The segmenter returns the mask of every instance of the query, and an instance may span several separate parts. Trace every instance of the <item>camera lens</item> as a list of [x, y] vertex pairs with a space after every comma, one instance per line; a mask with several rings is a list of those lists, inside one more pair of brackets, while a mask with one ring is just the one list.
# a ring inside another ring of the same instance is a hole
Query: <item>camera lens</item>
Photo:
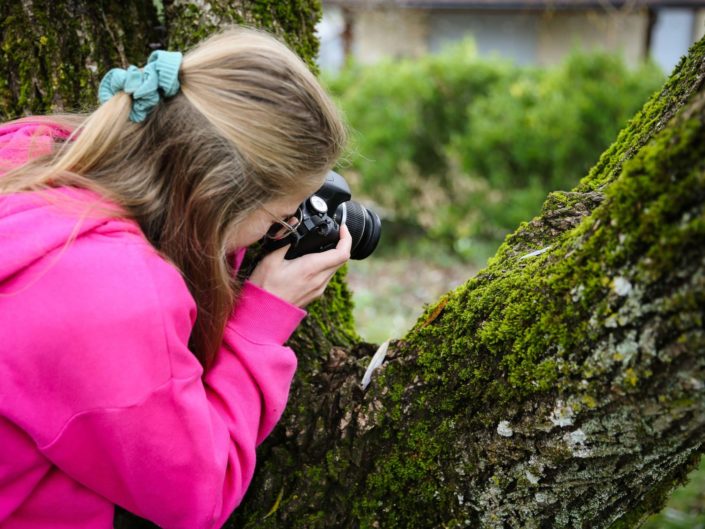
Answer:
[[379, 241], [381, 234], [381, 222], [378, 216], [373, 212], [358, 203], [354, 201], [349, 201], [340, 205], [336, 211], [334, 219], [339, 223], [344, 221], [348, 228], [352, 238], [351, 258], [358, 260], [368, 257], [375, 249]]

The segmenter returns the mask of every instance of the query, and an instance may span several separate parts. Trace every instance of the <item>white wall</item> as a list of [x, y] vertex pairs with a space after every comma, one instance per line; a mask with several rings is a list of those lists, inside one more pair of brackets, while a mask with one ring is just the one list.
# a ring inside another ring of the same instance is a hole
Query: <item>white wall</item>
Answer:
[[695, 23], [696, 19], [694, 9], [664, 8], [655, 12], [657, 16], [652, 35], [652, 57], [668, 75], [682, 56], [687, 54], [688, 49], [695, 39]]
[[[356, 60], [362, 63], [373, 63], [384, 57], [417, 57], [429, 52], [438, 52], [446, 44], [467, 36], [475, 37], [479, 55], [491, 56], [496, 54], [509, 58], [520, 64], [556, 64], [575, 46], [590, 50], [596, 48], [621, 52], [627, 64], [636, 65], [645, 58], [648, 26], [648, 13], [643, 9], [602, 11], [489, 11], [429, 10], [377, 7], [354, 12], [352, 50]], [[657, 11], [651, 41], [651, 55], [667, 74], [671, 71], [681, 56], [686, 54], [690, 45], [705, 34], [705, 9], [664, 8]], [[343, 62], [343, 45], [341, 36], [344, 26], [342, 13], [339, 7], [324, 5], [323, 19], [317, 29], [322, 43], [318, 61], [321, 69], [333, 71], [339, 69]]]
[[532, 64], [536, 62], [539, 35], [540, 13], [536, 12], [515, 13], [507, 12], [468, 12], [449, 10], [438, 10], [430, 13], [428, 17], [429, 30], [428, 35], [429, 51], [438, 52], [448, 43], [470, 36], [474, 39], [477, 46], [478, 54], [486, 56], [498, 55], [509, 58], [518, 64]]
[[362, 63], [373, 63], [384, 57], [418, 57], [428, 52], [427, 39], [428, 25], [426, 11], [413, 9], [396, 9], [378, 8], [361, 10], [355, 18], [353, 26], [353, 52], [356, 58]]
[[344, 29], [344, 21], [342, 11], [339, 7], [334, 6], [324, 8], [322, 18], [316, 28], [316, 32], [320, 41], [319, 53], [316, 60], [321, 70], [334, 72], [339, 70], [342, 66], [344, 62], [344, 51], [342, 37], [342, 33]]
[[596, 50], [619, 52], [627, 64], [635, 66], [644, 59], [646, 52], [646, 35], [648, 24], [648, 14], [646, 10], [618, 11], [609, 14], [603, 11], [562, 11], [544, 15], [541, 20], [537, 62], [543, 65], [560, 63], [574, 47], [585, 51]]

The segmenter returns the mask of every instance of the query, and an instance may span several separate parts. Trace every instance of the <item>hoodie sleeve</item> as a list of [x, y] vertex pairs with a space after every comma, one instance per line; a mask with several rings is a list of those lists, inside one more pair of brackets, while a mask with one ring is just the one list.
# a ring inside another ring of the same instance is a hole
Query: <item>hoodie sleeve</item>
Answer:
[[[203, 376], [202, 368], [187, 346], [197, 309], [178, 271], [156, 255], [140, 257], [139, 262], [126, 257], [138, 250], [128, 245], [120, 258], [112, 251], [112, 262], [101, 264], [102, 273], [117, 273], [116, 277], [148, 278], [152, 286], [123, 280], [121, 293], [110, 293], [111, 311], [124, 315], [107, 323], [93, 319], [103, 336], [96, 335], [94, 347], [106, 351], [99, 343], [110, 342], [109, 353], [118, 357], [107, 360], [79, 351], [87, 380], [97, 369], [108, 382], [100, 387], [101, 396], [90, 402], [104, 402], [98, 406], [85, 406], [81, 388], [71, 397], [83, 404], [61, 426], [55, 437], [39, 448], [60, 469], [80, 483], [122, 507], [165, 528], [201, 529], [221, 527], [241, 500], [251, 480], [255, 464], [255, 447], [265, 438], [283, 413], [297, 360], [292, 350], [282, 345], [307, 313], [248, 282], [225, 330], [222, 345], [210, 370]], [[96, 287], [83, 274], [78, 289]], [[130, 368], [124, 357], [143, 363]], [[82, 347], [90, 346], [93, 340], [82, 336]], [[128, 294], [124, 294], [124, 283], [131, 283]], [[109, 397], [121, 393], [120, 400]]]
[[65, 139], [70, 135], [70, 131], [49, 119], [42, 117], [28, 117], [6, 123], [0, 124], [0, 176], [6, 172], [26, 162], [34, 157], [50, 153], [53, 142], [57, 139]]

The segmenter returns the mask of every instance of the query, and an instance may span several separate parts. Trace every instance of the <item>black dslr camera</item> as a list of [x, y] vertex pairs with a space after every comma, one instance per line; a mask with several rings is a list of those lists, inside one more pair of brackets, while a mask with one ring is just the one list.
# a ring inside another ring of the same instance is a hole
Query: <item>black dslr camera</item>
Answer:
[[278, 239], [265, 238], [263, 245], [264, 252], [268, 253], [291, 243], [291, 248], [286, 252], [285, 259], [292, 259], [306, 254], [321, 252], [334, 248], [339, 240], [340, 223], [345, 223], [352, 237], [351, 258], [359, 260], [366, 258], [375, 250], [381, 235], [381, 222], [378, 215], [356, 202], [352, 201], [349, 186], [343, 177], [331, 170], [327, 175], [323, 186], [300, 205], [296, 215], [296, 224], [291, 227], [294, 231]]

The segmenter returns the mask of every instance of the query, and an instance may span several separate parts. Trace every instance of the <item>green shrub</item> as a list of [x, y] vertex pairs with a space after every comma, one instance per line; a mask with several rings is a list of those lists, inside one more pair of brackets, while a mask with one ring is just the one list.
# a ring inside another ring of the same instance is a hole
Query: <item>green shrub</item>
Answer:
[[663, 74], [651, 63], [630, 71], [618, 56], [573, 52], [563, 64], [555, 68], [517, 67], [506, 61], [478, 59], [473, 43], [465, 41], [439, 54], [413, 60], [389, 61], [370, 66], [351, 65], [336, 77], [324, 79], [338, 100], [353, 131], [347, 166], [339, 168], [351, 181], [357, 198], [371, 199], [395, 223], [394, 240], [399, 240], [405, 225], [409, 233], [421, 230], [465, 258], [482, 259], [520, 222], [536, 215], [548, 191], [573, 187], [650, 94], [663, 83]]
[[[570, 189], [585, 175], [617, 133], [648, 97], [663, 81], [662, 73], [651, 64], [630, 72], [618, 57], [602, 54], [589, 55], [574, 53], [559, 68], [541, 70], [525, 69], [518, 79], [500, 85], [486, 97], [473, 102], [466, 110], [468, 126], [454, 135], [448, 147], [448, 156], [457, 161], [460, 171], [458, 178], [481, 179], [487, 186], [472, 203], [479, 209], [479, 222], [472, 235], [488, 238], [513, 229], [522, 220], [527, 220], [537, 213], [548, 191]], [[447, 220], [449, 224], [466, 221], [461, 215]], [[454, 232], [452, 226], [440, 227], [451, 237]]]

